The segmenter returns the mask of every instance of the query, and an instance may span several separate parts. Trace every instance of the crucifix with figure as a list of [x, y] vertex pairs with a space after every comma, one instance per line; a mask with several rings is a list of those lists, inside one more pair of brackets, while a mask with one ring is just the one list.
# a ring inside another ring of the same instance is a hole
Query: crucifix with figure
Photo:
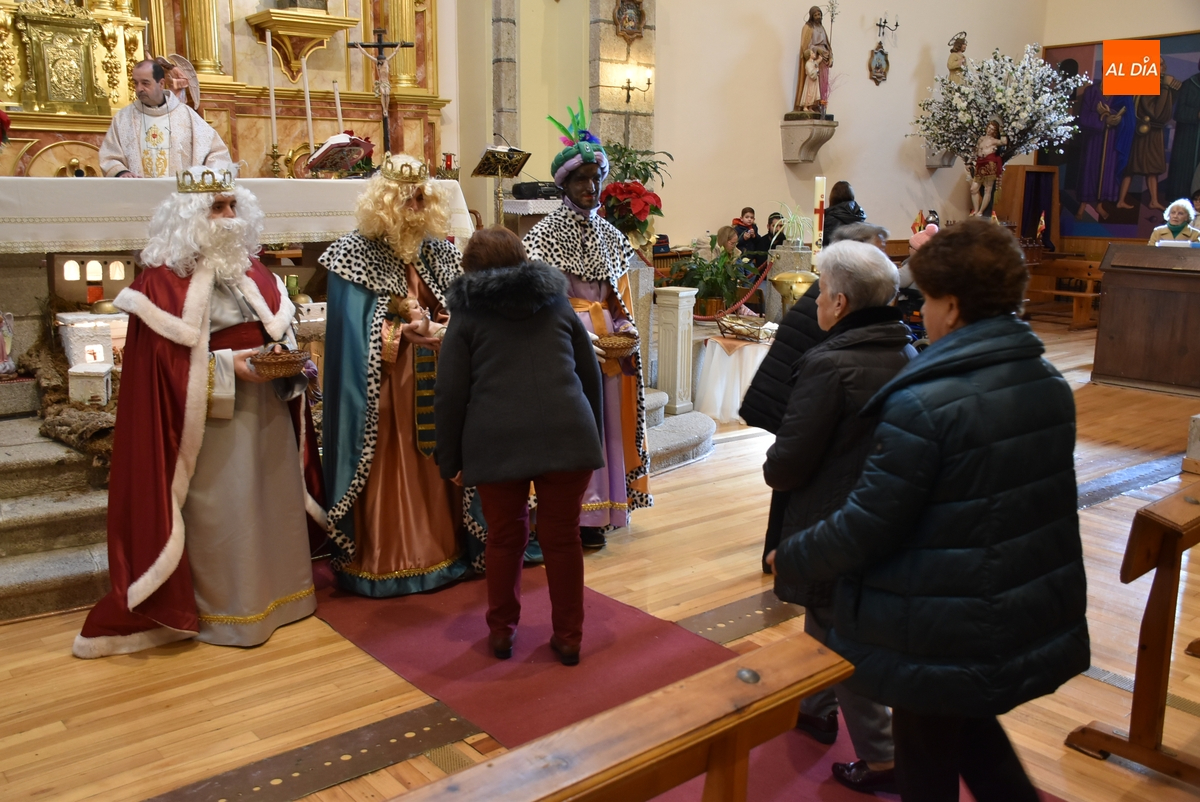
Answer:
[[[389, 116], [390, 94], [390, 73], [389, 62], [398, 53], [400, 48], [415, 48], [415, 42], [384, 42], [385, 29], [377, 28], [373, 30], [376, 40], [368, 42], [349, 42], [347, 46], [351, 49], [357, 48], [375, 63], [375, 74], [374, 91], [382, 103], [383, 143], [385, 153], [390, 153], [390, 127]], [[396, 49], [389, 55], [384, 55], [387, 49]], [[368, 53], [367, 50], [375, 50], [374, 54]]]

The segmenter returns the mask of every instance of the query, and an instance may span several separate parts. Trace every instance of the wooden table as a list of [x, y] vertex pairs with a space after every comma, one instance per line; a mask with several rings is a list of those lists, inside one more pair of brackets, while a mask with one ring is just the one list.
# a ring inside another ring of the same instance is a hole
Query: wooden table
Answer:
[[1092, 378], [1097, 382], [1195, 395], [1200, 395], [1200, 249], [1183, 249], [1114, 244], [1109, 246], [1100, 268], [1104, 275], [1099, 324]]
[[[1056, 296], [1070, 297], [1072, 301], [1072, 316], [1069, 331], [1096, 327], [1098, 322], [1092, 317], [1092, 303], [1100, 294], [1096, 285], [1102, 279], [1101, 262], [1078, 259], [1055, 258], [1028, 265], [1031, 281], [1026, 293], [1032, 296], [1049, 296], [1051, 300]], [[1084, 289], [1080, 291], [1056, 289], [1056, 281], [1061, 278], [1083, 281]]]

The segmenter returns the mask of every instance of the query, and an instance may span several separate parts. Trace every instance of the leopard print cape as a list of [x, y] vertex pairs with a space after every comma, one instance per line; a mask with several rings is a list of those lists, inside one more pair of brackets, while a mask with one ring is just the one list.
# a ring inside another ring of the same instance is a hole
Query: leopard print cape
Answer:
[[[408, 295], [407, 272], [402, 261], [385, 241], [366, 239], [356, 231], [333, 242], [317, 261], [346, 281], [358, 284], [379, 296], [370, 325], [363, 446], [354, 475], [345, 493], [328, 511], [329, 534], [340, 552], [334, 561], [338, 567], [348, 564], [356, 555], [356, 543], [337, 524], [348, 515], [365, 486], [377, 445], [382, 366], [383, 327], [390, 295]], [[446, 289], [461, 273], [461, 253], [454, 245], [444, 240], [426, 238], [421, 246], [420, 259], [414, 267], [422, 280], [444, 306]], [[468, 536], [482, 542], [486, 540], [486, 531], [470, 512], [475, 490], [471, 488], [464, 491], [463, 520]]]
[[[539, 221], [525, 236], [524, 243], [529, 261], [542, 260], [586, 281], [607, 281], [625, 316], [637, 325], [619, 290], [620, 279], [628, 273], [630, 262], [636, 255], [626, 236], [599, 214], [585, 217], [563, 205]], [[639, 351], [635, 351], [632, 356], [636, 372], [637, 392], [637, 426], [635, 442], [640, 464], [626, 472], [626, 486], [629, 511], [653, 506], [653, 495], [634, 489], [634, 482], [649, 475], [649, 460], [646, 435], [646, 415], [642, 365]]]

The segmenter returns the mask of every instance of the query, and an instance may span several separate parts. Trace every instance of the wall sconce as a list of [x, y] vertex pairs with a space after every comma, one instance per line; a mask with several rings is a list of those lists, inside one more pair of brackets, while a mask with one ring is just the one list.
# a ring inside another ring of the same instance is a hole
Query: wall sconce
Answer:
[[897, 14], [894, 20], [894, 24], [889, 26], [886, 11], [885, 15], [875, 23], [878, 30], [878, 39], [882, 40], [887, 32], [894, 32], [899, 29], [898, 14]]
[[625, 82], [621, 85], [599, 85], [603, 88], [616, 88], [626, 91], [626, 104], [631, 103], [632, 91], [638, 91], [644, 93], [648, 92], [652, 84], [651, 78], [652, 72], [650, 68], [645, 68], [645, 87], [634, 85], [634, 68], [631, 67], [626, 70]]

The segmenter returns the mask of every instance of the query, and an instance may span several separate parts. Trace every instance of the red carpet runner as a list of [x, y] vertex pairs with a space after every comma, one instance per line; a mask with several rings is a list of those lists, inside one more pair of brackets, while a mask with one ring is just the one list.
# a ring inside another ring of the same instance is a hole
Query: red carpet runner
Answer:
[[[510, 749], [728, 660], [735, 653], [673, 624], [585, 588], [585, 624], [581, 664], [563, 668], [549, 648], [549, 602], [544, 568], [527, 568], [523, 575], [522, 620], [511, 660], [497, 661], [487, 648], [486, 587], [482, 580], [467, 581], [434, 592], [390, 599], [367, 599], [336, 590], [326, 562], [313, 565], [318, 589], [318, 616], [347, 639], [424, 692], [442, 702]], [[827, 748], [793, 731], [752, 751], [750, 773], [750, 802], [775, 802], [809, 799], [825, 802], [862, 802], [870, 797], [848, 790], [831, 779], [831, 762], [852, 762], [855, 758], [843, 725], [837, 743]], [[658, 798], [662, 802], [692, 802], [701, 798], [702, 776]], [[898, 800], [899, 796], [879, 795], [880, 800]], [[1043, 792], [1046, 802], [1062, 801]], [[962, 800], [972, 799], [964, 789]]]
[[487, 648], [486, 587], [482, 580], [467, 581], [430, 593], [387, 599], [366, 599], [336, 590], [326, 564], [314, 565], [318, 586], [318, 616], [350, 641], [427, 694], [440, 700], [509, 749], [733, 658], [733, 652], [663, 620], [585, 588], [585, 623], [580, 665], [564, 668], [548, 645], [551, 634], [549, 601], [544, 568], [527, 568], [523, 574], [522, 619], [510, 661], [496, 660]]

